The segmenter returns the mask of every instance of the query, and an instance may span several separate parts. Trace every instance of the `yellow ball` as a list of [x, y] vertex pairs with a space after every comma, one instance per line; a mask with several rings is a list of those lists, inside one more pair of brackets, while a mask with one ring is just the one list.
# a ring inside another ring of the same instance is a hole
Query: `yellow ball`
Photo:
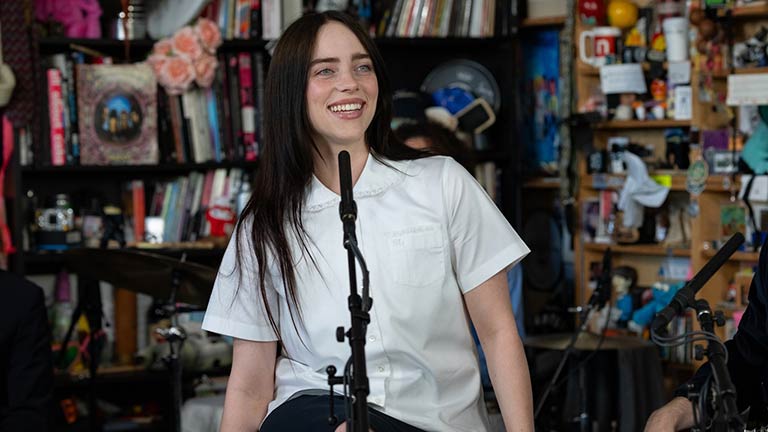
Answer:
[[616, 27], [624, 29], [632, 27], [637, 22], [638, 16], [638, 8], [632, 1], [624, 0], [614, 0], [609, 4], [607, 14], [610, 25]]

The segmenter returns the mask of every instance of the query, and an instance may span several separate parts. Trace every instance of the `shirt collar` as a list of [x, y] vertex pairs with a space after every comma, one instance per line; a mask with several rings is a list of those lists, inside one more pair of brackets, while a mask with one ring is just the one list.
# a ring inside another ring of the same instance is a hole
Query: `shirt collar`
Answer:
[[[373, 157], [369, 151], [367, 160], [360, 177], [353, 188], [354, 199], [364, 198], [381, 194], [390, 187], [401, 181], [404, 177], [410, 161], [392, 161], [383, 159], [389, 167]], [[312, 212], [319, 211], [339, 203], [341, 197], [329, 189], [313, 174], [306, 201], [305, 210]]]

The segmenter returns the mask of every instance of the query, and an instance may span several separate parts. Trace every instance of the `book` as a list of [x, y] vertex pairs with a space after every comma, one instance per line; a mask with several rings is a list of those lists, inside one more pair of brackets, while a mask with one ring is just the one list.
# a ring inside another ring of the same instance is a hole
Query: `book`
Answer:
[[55, 68], [47, 69], [48, 96], [49, 108], [49, 120], [51, 164], [55, 166], [61, 166], [66, 164], [66, 153], [63, 98], [62, 89], [62, 79], [60, 70]]
[[144, 63], [125, 65], [77, 65], [77, 87], [81, 156], [81, 165], [130, 165], [157, 164], [159, 160], [157, 136], [157, 86], [155, 77], [150, 66]]

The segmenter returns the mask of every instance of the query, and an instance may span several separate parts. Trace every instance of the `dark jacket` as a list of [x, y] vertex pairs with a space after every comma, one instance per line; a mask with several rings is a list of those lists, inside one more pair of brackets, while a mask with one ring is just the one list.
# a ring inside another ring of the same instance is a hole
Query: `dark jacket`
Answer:
[[[763, 244], [749, 294], [749, 303], [740, 322], [736, 333], [732, 339], [725, 343], [729, 353], [728, 370], [737, 392], [739, 409], [744, 411], [747, 407], [751, 408], [750, 420], [764, 425], [766, 421], [766, 406], [768, 399], [768, 333], [768, 244]], [[708, 362], [700, 368], [689, 382], [698, 390], [712, 373]], [[687, 397], [687, 386], [681, 386], [676, 392], [677, 396]]]
[[48, 430], [53, 384], [53, 374], [50, 333], [42, 288], [14, 274], [0, 270], [0, 431], [27, 431], [42, 432]]

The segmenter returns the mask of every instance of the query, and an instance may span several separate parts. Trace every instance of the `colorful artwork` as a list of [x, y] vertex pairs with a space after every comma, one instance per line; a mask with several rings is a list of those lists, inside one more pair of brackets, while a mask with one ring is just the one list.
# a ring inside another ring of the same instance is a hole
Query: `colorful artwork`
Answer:
[[79, 65], [77, 70], [78, 110], [81, 120], [79, 124], [81, 137], [81, 165], [133, 165], [158, 163], [156, 88], [157, 84], [151, 68], [145, 64], [131, 65]]
[[522, 45], [524, 58], [528, 59], [524, 73], [524, 82], [522, 112], [525, 126], [522, 130], [524, 143], [526, 165], [540, 171], [551, 174], [556, 172], [559, 149], [558, 128], [559, 100], [558, 83], [560, 74], [559, 67], [559, 34], [557, 30], [535, 32], [524, 38]]
[[744, 207], [739, 205], [723, 205], [720, 210], [721, 228], [721, 234], [723, 239], [729, 238], [738, 232], [744, 234], [746, 231], [746, 212]]

